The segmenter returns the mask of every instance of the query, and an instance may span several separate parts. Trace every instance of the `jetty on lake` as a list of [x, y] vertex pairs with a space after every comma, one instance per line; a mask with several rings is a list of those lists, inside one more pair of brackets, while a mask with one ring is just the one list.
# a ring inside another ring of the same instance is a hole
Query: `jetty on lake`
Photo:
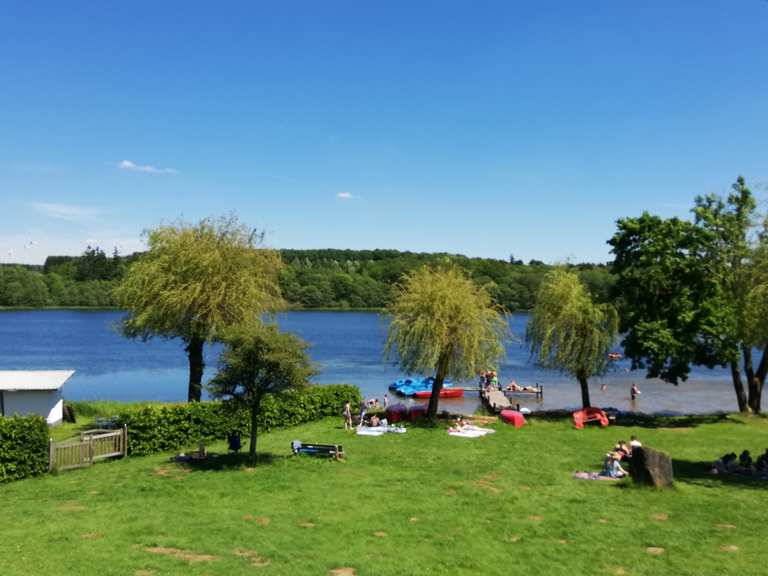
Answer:
[[519, 403], [513, 403], [513, 398], [520, 396], [532, 396], [538, 399], [543, 398], [543, 386], [538, 384], [534, 390], [500, 390], [497, 388], [489, 387], [480, 389], [480, 397], [483, 404], [490, 412], [498, 413], [505, 409], [519, 408]]

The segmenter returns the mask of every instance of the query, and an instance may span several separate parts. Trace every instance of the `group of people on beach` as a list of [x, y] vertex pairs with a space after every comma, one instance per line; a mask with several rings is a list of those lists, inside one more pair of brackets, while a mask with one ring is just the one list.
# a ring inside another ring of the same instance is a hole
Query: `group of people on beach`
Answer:
[[[366, 415], [369, 409], [382, 407], [386, 410], [389, 406], [389, 399], [387, 394], [384, 394], [383, 402], [379, 402], [378, 398], [372, 398], [361, 402], [359, 407], [358, 426], [362, 426], [365, 421]], [[350, 401], [346, 401], [343, 409], [344, 429], [354, 429], [352, 409]], [[371, 426], [377, 427], [382, 421], [386, 423], [386, 419], [381, 419], [375, 414], [370, 417]]]
[[633, 449], [641, 447], [642, 443], [633, 435], [628, 443], [624, 440], [619, 440], [611, 451], [606, 454], [603, 465], [603, 470], [599, 473], [610, 478], [623, 478], [630, 473], [622, 467], [621, 462], [627, 463], [631, 460]]
[[754, 461], [749, 451], [745, 450], [738, 456], [733, 452], [724, 455], [712, 463], [711, 474], [723, 474], [728, 473], [754, 477], [762, 479], [768, 479], [768, 447], [763, 454], [762, 454]]

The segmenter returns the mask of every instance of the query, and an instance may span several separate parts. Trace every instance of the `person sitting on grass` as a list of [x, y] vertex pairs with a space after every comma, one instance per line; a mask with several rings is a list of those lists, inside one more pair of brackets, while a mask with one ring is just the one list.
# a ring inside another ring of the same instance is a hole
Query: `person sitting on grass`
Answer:
[[713, 463], [711, 472], [714, 474], [733, 472], [738, 468], [737, 457], [735, 453], [730, 453], [724, 455]]
[[460, 416], [448, 430], [450, 432], [460, 432], [465, 429], [468, 423], [464, 418]]
[[739, 455], [739, 471], [743, 473], [753, 473], [753, 461], [749, 451], [745, 450]]
[[764, 477], [768, 476], [768, 448], [766, 451], [757, 458], [755, 468], [756, 472], [759, 476]]
[[604, 467], [601, 475], [616, 479], [625, 477], [628, 473], [622, 467], [619, 461], [619, 455], [615, 452], [608, 452], [604, 461]]
[[631, 458], [632, 451], [630, 446], [623, 440], [619, 440], [619, 441], [614, 448], [614, 450], [619, 456], [619, 460], [627, 460]]

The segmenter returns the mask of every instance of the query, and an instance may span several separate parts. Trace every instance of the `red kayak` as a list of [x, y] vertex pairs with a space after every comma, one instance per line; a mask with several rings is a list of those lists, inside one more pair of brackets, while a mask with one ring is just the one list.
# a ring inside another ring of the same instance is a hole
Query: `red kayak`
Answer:
[[[464, 392], [463, 388], [442, 388], [438, 397], [443, 398], [458, 398], [463, 397]], [[428, 390], [424, 391], [419, 391], [414, 394], [418, 398], [430, 398], [432, 394], [432, 390]]]

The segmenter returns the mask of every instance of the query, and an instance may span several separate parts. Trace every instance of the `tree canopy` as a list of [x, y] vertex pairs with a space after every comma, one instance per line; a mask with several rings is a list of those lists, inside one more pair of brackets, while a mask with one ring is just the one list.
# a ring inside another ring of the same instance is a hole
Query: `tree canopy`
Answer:
[[[765, 326], [764, 314], [768, 309], [768, 239], [765, 222], [760, 223], [755, 200], [744, 179], [739, 176], [726, 200], [714, 194], [696, 197], [693, 209], [694, 221], [690, 222], [644, 214], [640, 217], [619, 220], [616, 233], [609, 242], [615, 257], [612, 268], [616, 278], [615, 290], [621, 312], [625, 352], [633, 361], [633, 367], [646, 368], [649, 377], [660, 377], [675, 384], [687, 378], [691, 365], [729, 366], [740, 411], [760, 411], [762, 387], [768, 372], [768, 331]], [[762, 358], [756, 369], [753, 365], [753, 347], [763, 348]], [[747, 380], [748, 397], [744, 390], [740, 360]]]
[[236, 324], [260, 321], [263, 314], [275, 311], [282, 305], [278, 281], [282, 264], [278, 252], [263, 247], [261, 236], [243, 224], [234, 216], [216, 219], [206, 218], [195, 224], [182, 222], [161, 226], [145, 233], [149, 250], [130, 267], [115, 293], [117, 300], [129, 312], [122, 326], [127, 336], [147, 338], [155, 336], [180, 337], [185, 342], [190, 362], [189, 400], [200, 400], [203, 369], [203, 343], [216, 337], [226, 329]]
[[504, 353], [504, 341], [510, 335], [504, 309], [493, 302], [486, 288], [476, 284], [455, 266], [448, 265], [434, 268], [423, 267], [406, 275], [397, 287], [397, 295], [387, 311], [391, 317], [385, 351], [386, 356], [397, 358], [404, 372], [436, 376], [429, 405], [428, 416], [433, 419], [436, 415], [440, 391], [446, 378], [465, 379], [474, 377], [482, 370], [495, 366]]
[[264, 325], [260, 323], [251, 323], [228, 328], [222, 338], [225, 348], [220, 358], [219, 371], [209, 383], [208, 388], [213, 397], [231, 399], [249, 409], [251, 416], [251, 432], [249, 450], [250, 460], [256, 460], [257, 422], [264, 397], [270, 394], [277, 394], [305, 386], [315, 372], [306, 352], [307, 344], [294, 335], [280, 332], [275, 325]]
[[564, 269], [554, 269], [547, 274], [538, 292], [536, 305], [532, 311], [526, 330], [526, 338], [531, 346], [531, 354], [541, 366], [561, 370], [575, 376], [580, 383], [583, 406], [590, 407], [588, 378], [605, 372], [608, 365], [608, 353], [615, 342], [618, 330], [618, 315], [612, 304], [595, 304], [577, 275]]

